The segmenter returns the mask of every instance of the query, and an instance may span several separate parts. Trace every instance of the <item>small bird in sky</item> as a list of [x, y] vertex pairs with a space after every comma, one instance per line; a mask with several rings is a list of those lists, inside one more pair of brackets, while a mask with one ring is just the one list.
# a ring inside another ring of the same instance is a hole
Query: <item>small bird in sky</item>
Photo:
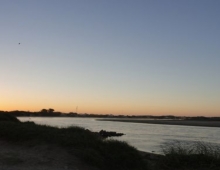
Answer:
[[18, 43], [19, 46], [21, 43]]

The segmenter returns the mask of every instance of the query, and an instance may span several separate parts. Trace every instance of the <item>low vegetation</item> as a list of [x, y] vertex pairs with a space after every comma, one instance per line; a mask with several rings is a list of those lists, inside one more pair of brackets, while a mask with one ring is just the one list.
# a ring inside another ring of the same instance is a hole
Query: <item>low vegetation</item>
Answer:
[[0, 114], [0, 121], [5, 121], [16, 122], [20, 122], [17, 118], [9, 114]]
[[160, 166], [164, 169], [171, 170], [175, 170], [179, 169], [184, 170], [219, 170], [220, 168], [220, 146], [209, 143], [199, 142], [188, 142], [172, 141], [174, 142], [166, 143], [162, 148], [165, 155], [159, 162]]
[[73, 154], [76, 155], [87, 163], [97, 167], [100, 169], [111, 170], [142, 170], [146, 169], [146, 163], [142, 157], [136, 149], [126, 143], [113, 140], [106, 140], [102, 139], [99, 135], [88, 130], [78, 127], [59, 128], [42, 125], [37, 125], [32, 122], [21, 122], [15, 118], [10, 121], [6, 120], [7, 115], [0, 115], [0, 139], [18, 144], [32, 146], [43, 144], [53, 144], [65, 148]]

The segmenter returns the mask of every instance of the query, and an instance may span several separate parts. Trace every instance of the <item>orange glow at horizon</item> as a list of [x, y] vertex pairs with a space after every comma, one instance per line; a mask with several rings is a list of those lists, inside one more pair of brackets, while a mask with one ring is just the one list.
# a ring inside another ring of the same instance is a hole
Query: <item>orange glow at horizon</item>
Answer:
[[86, 93], [76, 94], [74, 97], [66, 95], [65, 93], [59, 96], [54, 93], [50, 96], [47, 94], [42, 92], [40, 93], [23, 93], [18, 90], [14, 89], [15, 90], [10, 92], [5, 90], [1, 97], [0, 104], [0, 110], [8, 111], [17, 110], [30, 111], [34, 111], [38, 112], [42, 109], [47, 109], [52, 108], [56, 111], [67, 113], [72, 112], [76, 112], [76, 107], [78, 106], [77, 113], [100, 114], [127, 115], [165, 115], [188, 116], [220, 116], [220, 109], [217, 102], [213, 102], [212, 100], [205, 100], [198, 102], [194, 99], [195, 100], [186, 100], [185, 98], [181, 98], [178, 100], [167, 100], [159, 98], [154, 97], [154, 98], [145, 99], [145, 95], [141, 98], [136, 97], [136, 98], [128, 96], [123, 97], [119, 96], [111, 96], [109, 95], [107, 99], [101, 96], [97, 96], [93, 93], [86, 95]]
[[[111, 106], [101, 105], [103, 106], [91, 105], [75, 105], [71, 107], [69, 107], [66, 105], [55, 105], [57, 104], [51, 105], [40, 105], [42, 104], [36, 105], [32, 105], [20, 104], [4, 103], [6, 104], [1, 103], [1, 105], [0, 110], [5, 111], [11, 111], [15, 110], [37, 112], [41, 110], [42, 109], [47, 109], [52, 108], [56, 111], [63, 112], [63, 113], [76, 112], [80, 114], [86, 113], [91, 114], [103, 114], [124, 115], [154, 115], [158, 116], [163, 115], [186, 116], [199, 116], [216, 117], [220, 116], [218, 108], [210, 110], [211, 109], [191, 108], [178, 108], [154, 106], [139, 107], [131, 107], [130, 105], [126, 105], [116, 106], [113, 109], [113, 105]], [[76, 109], [77, 106], [77, 111]]]

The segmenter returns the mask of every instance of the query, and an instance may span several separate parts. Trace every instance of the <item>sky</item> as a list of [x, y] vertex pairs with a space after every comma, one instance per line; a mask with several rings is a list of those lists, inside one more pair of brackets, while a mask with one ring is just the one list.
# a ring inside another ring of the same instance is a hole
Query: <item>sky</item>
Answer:
[[44, 108], [52, 108], [56, 111], [100, 114], [147, 115], [205, 116], [220, 116], [220, 19], [220, 0], [214, 0], [118, 0], [0, 0], [0, 110], [7, 110], [39, 111]]

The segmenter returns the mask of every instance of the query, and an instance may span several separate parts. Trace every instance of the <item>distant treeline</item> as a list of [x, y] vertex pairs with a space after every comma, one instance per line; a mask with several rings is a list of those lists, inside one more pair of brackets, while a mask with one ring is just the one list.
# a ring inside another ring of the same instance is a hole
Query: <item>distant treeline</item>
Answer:
[[57, 112], [50, 108], [51, 109], [43, 109], [38, 112], [22, 111], [17, 110], [11, 111], [0, 111], [0, 114], [9, 114], [18, 117], [28, 117], [26, 116], [35, 117], [88, 117], [107, 118], [135, 118], [154, 119], [163, 119], [182, 120], [191, 120], [210, 121], [220, 121], [220, 117], [206, 117], [202, 116], [192, 117], [179, 116], [167, 115], [162, 116], [144, 115], [121, 115], [103, 114], [96, 114], [80, 113], [71, 112], [67, 113]]

